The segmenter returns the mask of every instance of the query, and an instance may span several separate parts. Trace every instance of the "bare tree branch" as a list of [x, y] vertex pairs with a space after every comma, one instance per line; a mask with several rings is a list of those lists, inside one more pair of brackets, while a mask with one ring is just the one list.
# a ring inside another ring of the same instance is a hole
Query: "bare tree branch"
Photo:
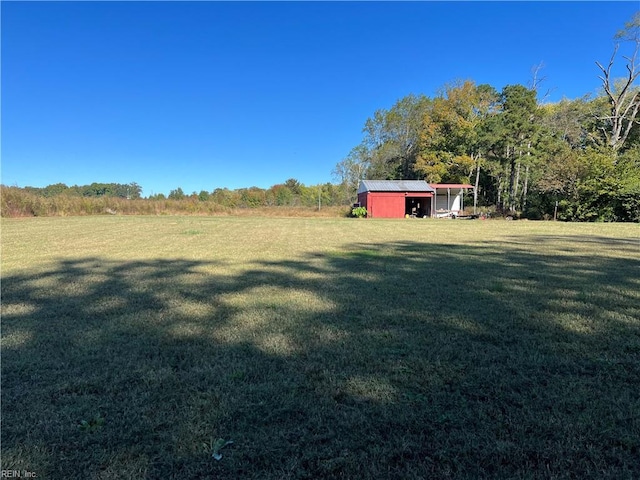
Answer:
[[[615, 85], [611, 73], [619, 47], [619, 42], [615, 45], [613, 53], [606, 68], [599, 62], [595, 62], [603, 74], [597, 77], [602, 81], [603, 88], [607, 96], [610, 107], [610, 115], [598, 117], [601, 121], [605, 121], [605, 126], [601, 127], [608, 145], [616, 152], [623, 146], [627, 139], [640, 109], [640, 94], [637, 90], [633, 93], [633, 85], [640, 75], [640, 67], [636, 61], [640, 50], [640, 36], [636, 35], [633, 39], [635, 43], [635, 48], [632, 56], [622, 56], [627, 61], [626, 68], [628, 74], [618, 89]], [[617, 38], [624, 38], [621, 34]]]

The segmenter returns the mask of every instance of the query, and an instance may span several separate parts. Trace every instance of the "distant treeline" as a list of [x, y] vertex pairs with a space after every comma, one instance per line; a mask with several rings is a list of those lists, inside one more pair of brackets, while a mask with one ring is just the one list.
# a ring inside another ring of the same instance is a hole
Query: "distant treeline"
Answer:
[[80, 186], [68, 186], [63, 183], [52, 184], [42, 188], [26, 186], [24, 190], [35, 195], [46, 197], [54, 197], [62, 194], [70, 196], [87, 197], [101, 197], [103, 196], [116, 197], [127, 199], [136, 199], [141, 198], [142, 187], [134, 182], [128, 184], [108, 183], [94, 183], [90, 185]]
[[85, 186], [68, 186], [60, 182], [43, 188], [0, 186], [0, 212], [3, 217], [93, 215], [100, 214], [192, 214], [199, 215], [236, 214], [248, 210], [264, 209], [278, 211], [268, 213], [299, 216], [319, 211], [324, 215], [343, 215], [352, 200], [343, 186], [327, 183], [308, 187], [295, 179], [291, 179], [266, 189], [256, 187], [235, 189], [219, 188], [210, 192], [204, 191], [187, 194], [179, 187], [171, 191], [168, 195], [157, 194], [144, 198], [140, 197], [142, 189], [137, 183], [123, 184], [111, 183], [107, 184], [95, 183]]
[[353, 200], [350, 194], [344, 186], [328, 183], [311, 186], [307, 186], [295, 179], [291, 178], [282, 183], [274, 185], [266, 189], [254, 187], [231, 190], [227, 188], [218, 188], [210, 192], [204, 190], [187, 194], [180, 188], [171, 191], [167, 197], [163, 194], [152, 195], [147, 198], [151, 200], [162, 200], [166, 199], [175, 200], [191, 199], [206, 202], [212, 202], [225, 207], [234, 208], [248, 208], [281, 206], [292, 207], [311, 207], [320, 205], [331, 206], [347, 205]]

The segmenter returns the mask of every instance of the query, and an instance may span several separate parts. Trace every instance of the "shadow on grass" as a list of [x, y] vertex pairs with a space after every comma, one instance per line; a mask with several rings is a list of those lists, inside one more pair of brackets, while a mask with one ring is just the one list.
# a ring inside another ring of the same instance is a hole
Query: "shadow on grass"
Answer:
[[[640, 331], [638, 259], [531, 253], [521, 244], [504, 248], [407, 243], [346, 245], [341, 251], [282, 261], [256, 263], [234, 274], [222, 264], [187, 260], [116, 262], [99, 258], [63, 261], [48, 271], [5, 276], [2, 285], [2, 469], [29, 470], [44, 478], [631, 478], [640, 477]], [[234, 440], [217, 463], [205, 445], [219, 437]], [[83, 419], [93, 426], [87, 431], [78, 428]], [[90, 423], [102, 416], [105, 424]]]
[[576, 246], [585, 245], [589, 248], [590, 246], [595, 245], [604, 248], [612, 248], [619, 252], [623, 252], [636, 257], [640, 252], [640, 238], [619, 238], [590, 235], [537, 235], [535, 238], [518, 236], [511, 237], [507, 237], [507, 242], [517, 244], [531, 244], [533, 242], [537, 244], [545, 244], [550, 245], [570, 251], [574, 250]]

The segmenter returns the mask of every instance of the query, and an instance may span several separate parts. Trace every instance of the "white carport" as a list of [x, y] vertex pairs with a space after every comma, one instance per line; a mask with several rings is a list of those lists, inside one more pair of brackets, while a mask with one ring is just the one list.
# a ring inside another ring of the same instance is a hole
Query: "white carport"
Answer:
[[464, 206], [463, 196], [466, 190], [474, 188], [468, 184], [434, 184], [429, 184], [435, 189], [436, 193], [433, 199], [433, 206], [432, 211], [436, 217], [455, 217], [463, 214]]

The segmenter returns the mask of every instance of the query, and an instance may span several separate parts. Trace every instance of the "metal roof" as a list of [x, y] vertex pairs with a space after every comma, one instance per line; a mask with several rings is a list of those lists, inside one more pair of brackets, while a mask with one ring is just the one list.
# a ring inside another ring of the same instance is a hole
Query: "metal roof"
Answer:
[[425, 180], [361, 180], [357, 193], [361, 193], [369, 191], [388, 192], [436, 192]]
[[435, 189], [457, 188], [466, 189], [470, 189], [474, 188], [473, 185], [467, 184], [431, 184], [431, 186]]

